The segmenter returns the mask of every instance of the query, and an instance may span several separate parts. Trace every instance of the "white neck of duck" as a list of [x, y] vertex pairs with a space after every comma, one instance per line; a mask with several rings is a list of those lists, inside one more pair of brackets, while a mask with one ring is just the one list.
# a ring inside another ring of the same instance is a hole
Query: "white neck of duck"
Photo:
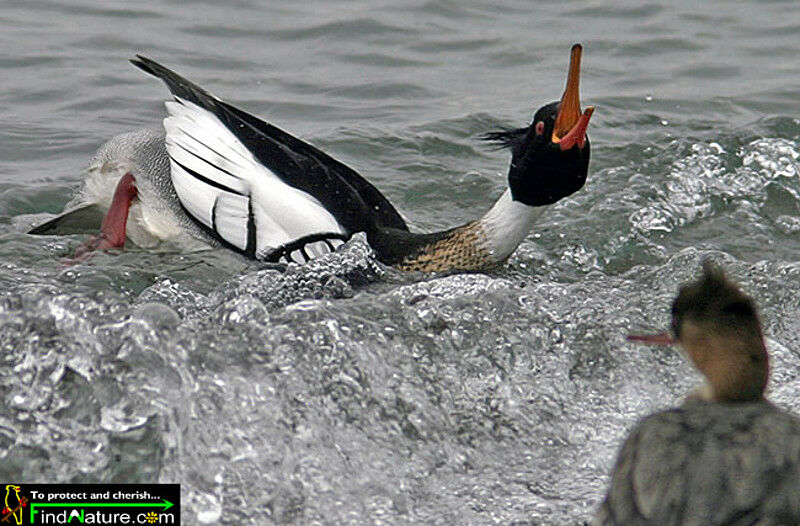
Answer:
[[477, 223], [481, 228], [485, 237], [485, 243], [484, 247], [489, 253], [495, 262], [502, 262], [510, 256], [530, 232], [534, 224], [545, 210], [544, 206], [533, 207], [513, 200], [510, 189], [507, 189], [494, 205]]

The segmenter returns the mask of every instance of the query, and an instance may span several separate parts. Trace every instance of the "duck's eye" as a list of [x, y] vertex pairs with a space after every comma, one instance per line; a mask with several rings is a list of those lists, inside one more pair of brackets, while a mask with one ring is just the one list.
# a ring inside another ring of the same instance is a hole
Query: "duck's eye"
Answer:
[[544, 131], [544, 121], [540, 121], [536, 123], [535, 128], [535, 132], [537, 135], [541, 135]]

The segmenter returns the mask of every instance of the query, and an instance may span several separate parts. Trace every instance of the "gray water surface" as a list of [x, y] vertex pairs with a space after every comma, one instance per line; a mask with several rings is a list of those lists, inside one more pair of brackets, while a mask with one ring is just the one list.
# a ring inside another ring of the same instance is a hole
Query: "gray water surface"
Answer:
[[[2, 0], [0, 25], [0, 480], [31, 482], [180, 482], [186, 524], [576, 524], [590, 517], [603, 494], [619, 442], [640, 416], [677, 404], [698, 379], [676, 351], [633, 346], [624, 339], [630, 331], [666, 327], [670, 299], [706, 257], [720, 261], [760, 305], [772, 360], [770, 398], [780, 406], [800, 413], [797, 373], [800, 368], [800, 118], [800, 14], [793, 1], [623, 2], [373, 2], [141, 1], [134, 4], [82, 1]], [[264, 270], [221, 251], [147, 253], [132, 247], [68, 268], [62, 262], [86, 237], [28, 237], [25, 227], [62, 209], [72, 196], [93, 151], [112, 135], [161, 122], [167, 89], [126, 62], [137, 52], [159, 60], [227, 100], [307, 140], [356, 169], [381, 189], [418, 231], [459, 225], [485, 212], [504, 189], [508, 153], [492, 150], [477, 139], [488, 130], [527, 124], [536, 108], [561, 96], [571, 43], [584, 43], [582, 99], [597, 107], [590, 128], [593, 156], [588, 183], [580, 192], [552, 207], [503, 270], [486, 275], [406, 276], [378, 264], [359, 237], [328, 258], [286, 271]]]

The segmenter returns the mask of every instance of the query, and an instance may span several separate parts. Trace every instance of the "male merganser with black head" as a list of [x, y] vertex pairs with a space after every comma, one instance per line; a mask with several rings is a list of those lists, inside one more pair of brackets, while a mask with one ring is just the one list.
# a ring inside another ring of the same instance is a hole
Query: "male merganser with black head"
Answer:
[[[159, 214], [166, 209], [168, 218], [162, 217], [157, 228], [139, 220], [135, 230], [163, 240], [191, 222], [190, 235], [214, 245], [224, 246], [251, 258], [271, 262], [303, 262], [331, 251], [358, 232], [365, 232], [367, 240], [382, 262], [408, 271], [476, 271], [491, 268], [504, 262], [524, 239], [545, 207], [579, 190], [586, 181], [591, 148], [586, 133], [593, 107], [581, 111], [579, 97], [581, 45], [572, 47], [567, 84], [562, 99], [539, 108], [529, 127], [486, 134], [485, 139], [509, 147], [512, 155], [508, 176], [509, 188], [486, 215], [478, 220], [446, 231], [431, 233], [412, 233], [390, 202], [358, 173], [309, 144], [221, 100], [153, 60], [140, 56], [131, 63], [166, 82], [175, 100], [166, 103], [169, 115], [164, 121], [166, 149], [159, 148], [160, 134], [145, 133], [132, 142], [129, 136], [122, 148], [114, 139], [104, 150], [126, 150], [134, 159], [109, 158], [96, 163], [100, 172], [119, 176], [113, 196], [95, 200], [108, 205], [99, 236], [79, 249], [83, 252], [123, 245], [130, 226], [129, 210], [137, 201], [144, 201], [138, 216], [155, 216], [144, 203], [159, 199], [143, 197], [142, 184], [160, 199]], [[68, 222], [86, 216], [85, 205], [31, 231], [40, 234], [55, 233]], [[145, 142], [147, 156], [136, 150], [136, 140]], [[103, 172], [104, 163], [111, 163], [114, 170]], [[148, 168], [137, 174], [135, 167]]]
[[754, 302], [727, 279], [720, 267], [706, 262], [702, 278], [682, 288], [673, 304], [671, 333], [628, 337], [634, 341], [662, 345], [676, 343], [684, 349], [692, 362], [706, 378], [706, 385], [693, 392], [683, 406], [651, 415], [636, 425], [620, 451], [612, 477], [611, 487], [594, 520], [594, 525], [707, 525], [800, 524], [800, 419], [776, 408], [763, 398], [768, 376], [768, 358]]

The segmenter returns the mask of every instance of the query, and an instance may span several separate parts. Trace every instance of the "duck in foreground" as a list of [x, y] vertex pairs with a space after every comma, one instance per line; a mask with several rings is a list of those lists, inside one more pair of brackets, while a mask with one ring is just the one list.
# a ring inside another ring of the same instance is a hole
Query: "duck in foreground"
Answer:
[[79, 258], [96, 250], [123, 246], [126, 237], [145, 247], [160, 241], [177, 241], [183, 245], [195, 239], [210, 245], [226, 247], [251, 258], [271, 262], [303, 262], [332, 251], [357, 232], [365, 232], [367, 240], [382, 262], [408, 271], [473, 271], [491, 268], [504, 262], [524, 239], [545, 207], [581, 189], [587, 178], [590, 148], [586, 133], [593, 107], [581, 112], [579, 96], [581, 45], [572, 46], [567, 85], [561, 100], [541, 107], [528, 127], [486, 134], [485, 139], [510, 148], [512, 157], [508, 174], [508, 189], [481, 219], [449, 230], [432, 233], [413, 233], [386, 197], [352, 169], [305, 142], [221, 100], [153, 60], [140, 56], [131, 63], [164, 81], [175, 99], [166, 104], [169, 115], [164, 121], [165, 133], [144, 130], [116, 137], [101, 148], [90, 167], [90, 177], [80, 205], [30, 232], [36, 234], [76, 232], [75, 225], [90, 223], [100, 227], [101, 233], [77, 250]]
[[672, 306], [671, 332], [648, 336], [630, 336], [630, 340], [653, 344], [679, 344], [706, 379], [705, 386], [693, 392], [683, 406], [648, 416], [636, 426], [626, 440], [619, 454], [608, 493], [594, 519], [593, 525], [707, 525], [800, 524], [800, 419], [776, 408], [763, 398], [768, 376], [768, 358], [754, 302], [729, 281], [719, 267], [706, 262], [702, 278], [681, 288]]

